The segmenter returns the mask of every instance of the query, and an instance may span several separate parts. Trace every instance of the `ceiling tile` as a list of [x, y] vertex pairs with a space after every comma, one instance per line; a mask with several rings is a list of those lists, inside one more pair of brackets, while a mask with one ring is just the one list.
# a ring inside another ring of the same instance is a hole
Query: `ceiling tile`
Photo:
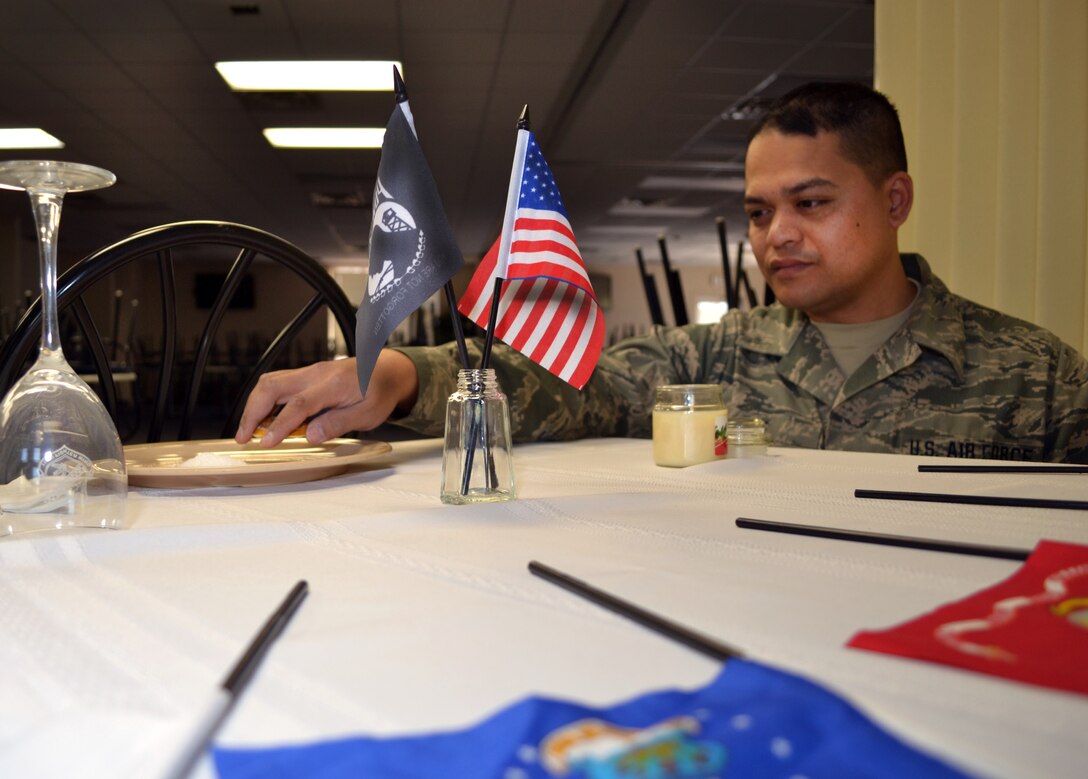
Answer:
[[344, 30], [360, 33], [368, 31], [384, 35], [396, 34], [398, 27], [398, 4], [393, 2], [356, 2], [346, 3], [341, 0], [280, 0], [286, 14], [295, 28], [303, 35]]
[[[7, 0], [0, 1], [0, 122], [41, 126], [67, 141], [63, 156], [113, 169], [123, 179], [96, 203], [95, 219], [75, 220], [68, 227], [115, 238], [139, 219], [236, 218], [297, 239], [313, 254], [342, 256], [366, 229], [367, 213], [334, 213], [312, 206], [310, 194], [319, 186], [371, 191], [380, 153], [274, 151], [260, 134], [261, 127], [274, 124], [385, 125], [393, 108], [390, 94], [232, 94], [212, 68], [215, 59], [327, 59], [378, 57], [402, 60], [422, 143], [461, 246], [470, 258], [487, 248], [501, 224], [518, 112], [525, 101], [576, 225], [612, 224], [607, 210], [622, 198], [637, 198], [645, 176], [739, 172], [749, 120], [722, 119], [722, 114], [772, 76], [767, 94], [776, 94], [805, 76], [871, 79], [872, 5], [868, 0], [550, 0], [546, 3], [500, 0], [257, 0], [258, 15], [232, 15], [233, 0]], [[682, 232], [687, 246], [717, 243], [712, 220], [649, 221], [626, 217], [625, 225]], [[744, 218], [737, 203], [697, 193], [650, 193], [680, 205], [735, 209], [727, 215], [731, 226]], [[595, 238], [595, 257], [630, 256], [629, 240], [616, 251]]]
[[86, 32], [122, 32], [136, 34], [178, 29], [178, 21], [169, 8], [159, 2], [141, 2], [137, 0], [110, 0], [108, 5], [98, 2], [87, 2], [83, 0], [51, 0], [75, 25]]
[[494, 63], [500, 51], [502, 36], [496, 31], [470, 29], [450, 31], [432, 30], [423, 29], [407, 32], [404, 36], [404, 60], [406, 73], [405, 78], [418, 63], [440, 63], [443, 67], [456, 66], [462, 63]]
[[[402, 26], [406, 33], [412, 33], [420, 31], [457, 32], [469, 30], [498, 31], [504, 29], [512, 0], [460, 0], [451, 3], [446, 0], [400, 0]], [[549, 13], [548, 9], [542, 7], [538, 13], [544, 14]]]
[[297, 39], [291, 30], [286, 27], [281, 27], [273, 30], [193, 30], [192, 35], [197, 44], [211, 62], [236, 60], [293, 59], [302, 58]]
[[733, 38], [788, 42], [793, 44], [807, 42], [841, 20], [844, 15], [851, 13], [852, 9], [833, 3], [782, 2], [762, 0], [759, 4], [751, 2], [745, 3], [731, 19], [723, 31], [723, 35]]
[[610, 20], [623, 4], [622, 0], [550, 0], [546, 3], [538, 3], [514, 2], [511, 6], [509, 29], [512, 33], [573, 33], [580, 36], [584, 35], [603, 15]]
[[153, 35], [111, 31], [99, 33], [95, 37], [96, 43], [114, 63], [162, 63], [176, 65], [184, 63], [206, 63], [207, 59], [188, 33], [177, 29], [157, 32]]
[[[12, 57], [27, 64], [34, 63], [43, 69], [48, 66], [53, 69], [76, 64], [89, 71], [91, 65], [108, 65], [108, 58], [97, 43], [82, 32], [72, 29], [53, 32], [34, 29], [22, 30], [16, 29], [7, 31], [0, 45]], [[49, 52], [49, 57], [43, 57], [41, 52]]]
[[683, 2], [649, 2], [641, 18], [640, 25], [658, 35], [666, 35], [674, 33], [689, 34], [696, 32], [706, 36], [713, 35], [742, 8], [752, 4], [750, 0], [683, 0]]
[[855, 77], [862, 75], [867, 76], [873, 72], [873, 51], [871, 47], [857, 46], [844, 46], [818, 45], [810, 48], [790, 64], [790, 72], [803, 75], [807, 79]]
[[798, 46], [791, 42], [767, 40], [750, 40], [727, 37], [715, 39], [712, 45], [703, 50], [694, 65], [699, 67], [720, 68], [733, 68], [759, 71], [765, 73], [777, 71], [798, 53]]

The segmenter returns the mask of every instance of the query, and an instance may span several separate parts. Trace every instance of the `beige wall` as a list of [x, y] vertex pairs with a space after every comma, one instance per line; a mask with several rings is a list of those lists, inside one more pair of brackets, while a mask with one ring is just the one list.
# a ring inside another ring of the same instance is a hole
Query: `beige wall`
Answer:
[[902, 249], [922, 252], [954, 291], [1049, 328], [1084, 352], [1088, 343], [1088, 4], [1083, 0], [877, 0], [875, 18], [876, 86], [896, 103], [902, 116], [916, 195], [914, 212], [901, 234]]

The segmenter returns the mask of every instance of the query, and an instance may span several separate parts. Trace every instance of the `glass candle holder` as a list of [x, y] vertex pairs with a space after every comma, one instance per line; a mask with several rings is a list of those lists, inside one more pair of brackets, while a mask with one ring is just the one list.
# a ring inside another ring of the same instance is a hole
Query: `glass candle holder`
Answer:
[[767, 453], [768, 442], [764, 421], [758, 417], [735, 418], [729, 421], [727, 426], [728, 448], [728, 457], [735, 458], [761, 456]]
[[470, 369], [459, 371], [457, 390], [448, 398], [445, 428], [442, 474], [441, 501], [450, 504], [468, 504], [509, 500], [516, 497], [514, 470], [512, 460], [511, 430], [507, 397], [499, 390], [494, 369]]
[[726, 428], [728, 416], [724, 403], [723, 387], [715, 384], [685, 384], [681, 385], [663, 385], [656, 388], [652, 420], [652, 429], [654, 460], [658, 466], [683, 467], [725, 457], [727, 452]]

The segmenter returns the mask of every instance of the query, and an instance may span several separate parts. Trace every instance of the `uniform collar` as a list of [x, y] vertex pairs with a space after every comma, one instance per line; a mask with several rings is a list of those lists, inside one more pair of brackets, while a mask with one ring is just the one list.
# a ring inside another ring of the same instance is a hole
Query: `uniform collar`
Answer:
[[909, 335], [918, 345], [941, 354], [952, 366], [960, 380], [964, 379], [965, 353], [965, 330], [961, 306], [957, 305], [956, 298], [939, 278], [934, 275], [924, 258], [917, 254], [904, 254], [900, 257], [907, 275], [920, 283], [921, 290], [913, 311], [905, 326]]
[[[934, 275], [924, 258], [917, 254], [901, 254], [900, 258], [907, 276], [920, 283], [920, 292], [905, 326], [885, 345], [895, 347], [903, 361], [916, 359], [917, 349], [907, 348], [912, 344], [937, 352], [947, 360], [962, 381], [964, 374], [965, 352], [965, 334], [962, 313], [952, 294], [940, 279]], [[753, 313], [760, 318], [759, 326], [746, 328], [737, 343], [742, 349], [782, 357], [788, 365], [780, 366], [780, 373], [785, 368], [787, 375], [806, 366], [811, 369], [811, 350], [814, 338], [827, 351], [821, 336], [805, 314], [777, 303]], [[805, 359], [801, 359], [803, 353], [810, 355]]]

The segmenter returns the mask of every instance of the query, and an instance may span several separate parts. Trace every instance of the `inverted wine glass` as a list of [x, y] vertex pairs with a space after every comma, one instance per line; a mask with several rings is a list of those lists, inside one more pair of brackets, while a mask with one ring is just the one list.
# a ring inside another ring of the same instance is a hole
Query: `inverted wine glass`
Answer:
[[0, 163], [0, 188], [25, 190], [30, 198], [37, 230], [41, 272], [42, 337], [38, 357], [27, 373], [17, 381], [0, 402], [0, 535], [25, 531], [82, 527], [111, 528], [124, 527], [127, 481], [124, 457], [117, 429], [100, 399], [68, 364], [61, 349], [57, 303], [57, 236], [64, 194], [112, 186], [116, 179], [112, 173], [89, 165], [57, 161], [17, 160]]

